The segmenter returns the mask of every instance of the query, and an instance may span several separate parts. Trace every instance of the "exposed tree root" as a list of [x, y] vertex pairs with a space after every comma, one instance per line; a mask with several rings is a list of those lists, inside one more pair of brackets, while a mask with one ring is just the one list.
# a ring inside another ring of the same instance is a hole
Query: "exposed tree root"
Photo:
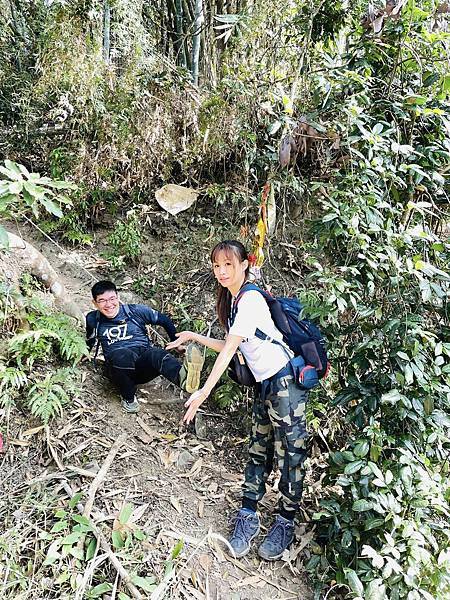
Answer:
[[25, 268], [45, 285], [54, 296], [57, 307], [65, 313], [83, 323], [83, 314], [77, 305], [71, 300], [67, 291], [59, 276], [50, 264], [48, 260], [33, 246], [15, 234], [8, 232], [9, 246], [9, 250], [23, 263]]

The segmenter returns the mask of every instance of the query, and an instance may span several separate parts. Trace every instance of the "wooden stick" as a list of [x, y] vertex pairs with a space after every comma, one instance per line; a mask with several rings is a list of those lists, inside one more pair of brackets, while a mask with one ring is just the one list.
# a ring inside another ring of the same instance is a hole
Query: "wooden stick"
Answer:
[[127, 434], [122, 434], [114, 443], [109, 452], [102, 466], [89, 487], [88, 498], [83, 511], [83, 516], [89, 519], [93, 507], [95, 496], [107, 473], [117, 453], [127, 438]]

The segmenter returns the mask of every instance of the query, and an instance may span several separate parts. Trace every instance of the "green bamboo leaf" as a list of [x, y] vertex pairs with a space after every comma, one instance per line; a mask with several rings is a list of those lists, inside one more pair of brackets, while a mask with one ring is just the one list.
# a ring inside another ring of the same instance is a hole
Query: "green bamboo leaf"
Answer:
[[123, 525], [125, 525], [128, 521], [133, 511], [133, 506], [128, 503], [123, 506], [119, 515], [119, 522]]
[[157, 586], [155, 577], [142, 577], [134, 574], [131, 578], [133, 584], [147, 592], [151, 592], [155, 590]]
[[172, 559], [176, 559], [182, 550], [184, 545], [184, 541], [183, 540], [179, 540], [173, 549], [171, 555]]
[[112, 541], [114, 548], [118, 549], [123, 547], [124, 545], [124, 541], [120, 532], [116, 530], [112, 532]]
[[92, 598], [97, 598], [112, 590], [112, 585], [109, 583], [104, 582], [96, 586], [89, 591], [89, 597]]

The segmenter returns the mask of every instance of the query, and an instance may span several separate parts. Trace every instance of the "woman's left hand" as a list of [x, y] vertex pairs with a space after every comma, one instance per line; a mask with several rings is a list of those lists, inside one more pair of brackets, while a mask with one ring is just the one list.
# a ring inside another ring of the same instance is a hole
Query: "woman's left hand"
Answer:
[[208, 396], [203, 390], [204, 389], [199, 389], [190, 396], [190, 397], [186, 402], [184, 406], [188, 408], [183, 418], [183, 422], [189, 424], [193, 419], [198, 409], [202, 403], [206, 400]]

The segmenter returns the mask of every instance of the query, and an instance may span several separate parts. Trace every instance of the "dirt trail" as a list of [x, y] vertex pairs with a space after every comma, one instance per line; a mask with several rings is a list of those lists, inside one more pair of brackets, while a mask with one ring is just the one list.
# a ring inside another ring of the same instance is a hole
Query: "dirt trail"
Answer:
[[[199, 440], [194, 430], [179, 426], [183, 410], [179, 391], [160, 378], [140, 389], [141, 410], [138, 415], [128, 415], [121, 409], [118, 396], [98, 369], [85, 364], [82, 368], [82, 386], [79, 402], [66, 411], [63, 419], [51, 425], [50, 442], [62, 465], [98, 471], [115, 439], [124, 431], [128, 434], [127, 441], [115, 460], [95, 498], [93, 516], [95, 520], [106, 520], [110, 526], [125, 502], [132, 504], [135, 510], [143, 506], [138, 525], [148, 536], [145, 543], [148, 553], [145, 565], [149, 576], [158, 572], [179, 539], [185, 542], [180, 568], [169, 595], [174, 598], [225, 600], [307, 599], [311, 597], [303, 568], [304, 527], [298, 527], [296, 543], [285, 560], [271, 564], [259, 560], [255, 550], [239, 561], [229, 559], [215, 533], [226, 537], [229, 519], [240, 503], [240, 487], [245, 459], [245, 431], [235, 424], [232, 415], [221, 415], [208, 408], [212, 413], [202, 415], [204, 436]], [[27, 231], [27, 239], [33, 238], [37, 247], [60, 273], [69, 292], [84, 311], [90, 309], [89, 290], [92, 280], [82, 266], [88, 267], [96, 262], [91, 251], [68, 251], [64, 254], [47, 242]], [[33, 453], [33, 444], [43, 443], [43, 432], [29, 438], [30, 446], [25, 447], [21, 464], [28, 479], [49, 475], [56, 465], [27, 464]], [[276, 492], [272, 490], [265, 496], [262, 523], [265, 529], [270, 523], [270, 516], [276, 503]], [[72, 490], [86, 492], [92, 479], [78, 475], [71, 480]], [[18, 438], [27, 422], [16, 423], [13, 433]], [[126, 293], [125, 301], [141, 301], [134, 294]], [[104, 276], [90, 269], [94, 277]]]

